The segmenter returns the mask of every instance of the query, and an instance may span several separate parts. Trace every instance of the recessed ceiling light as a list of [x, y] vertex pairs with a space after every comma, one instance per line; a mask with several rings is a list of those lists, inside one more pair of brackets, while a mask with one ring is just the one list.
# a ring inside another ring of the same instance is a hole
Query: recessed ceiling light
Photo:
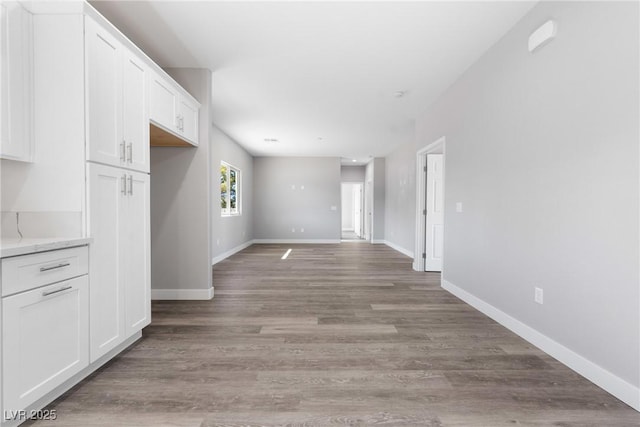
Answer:
[[275, 143], [279, 142], [278, 139], [272, 138], [264, 138], [264, 141], [268, 143]]
[[393, 93], [396, 98], [401, 98], [405, 96], [407, 92], [408, 91], [403, 90], [399, 90]]
[[357, 162], [357, 160], [356, 159], [352, 159], [352, 162]]

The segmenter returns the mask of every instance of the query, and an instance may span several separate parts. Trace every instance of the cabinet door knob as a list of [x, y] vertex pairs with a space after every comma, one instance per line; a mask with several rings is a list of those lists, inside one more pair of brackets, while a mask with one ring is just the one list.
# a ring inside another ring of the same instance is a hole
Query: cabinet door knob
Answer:
[[131, 175], [130, 174], [128, 178], [129, 180], [129, 195], [133, 195], [133, 176]]
[[126, 149], [125, 147], [126, 143], [123, 139], [123, 141], [120, 145], [120, 158], [121, 162], [125, 162], [126, 160]]
[[126, 195], [126, 174], [121, 177], [121, 191], [123, 195]]
[[129, 163], [133, 163], [133, 159], [132, 146], [133, 145], [131, 141], [128, 145], [128, 161]]

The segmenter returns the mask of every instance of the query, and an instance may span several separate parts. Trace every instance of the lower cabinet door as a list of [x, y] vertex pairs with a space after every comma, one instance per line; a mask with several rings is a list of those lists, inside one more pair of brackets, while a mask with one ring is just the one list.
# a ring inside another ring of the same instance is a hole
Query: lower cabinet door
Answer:
[[126, 220], [122, 222], [126, 231], [123, 243], [126, 260], [122, 263], [127, 267], [124, 271], [126, 276], [123, 280], [125, 291], [125, 304], [126, 338], [131, 336], [149, 324], [151, 320], [150, 255], [150, 179], [148, 174], [131, 172], [129, 192], [125, 202], [126, 210]]
[[2, 356], [2, 367], [3, 407], [4, 411], [15, 411], [24, 409], [80, 371], [88, 365], [89, 351], [88, 309], [89, 305], [88, 275], [3, 298], [2, 303], [2, 333], [3, 337]]
[[87, 163], [88, 184], [87, 205], [88, 231], [93, 240], [89, 250], [90, 300], [90, 362], [94, 362], [120, 344], [125, 340], [124, 291], [122, 278], [126, 275], [123, 264], [126, 259], [123, 234], [126, 211], [125, 203], [130, 187], [129, 175], [122, 169], [103, 165]]

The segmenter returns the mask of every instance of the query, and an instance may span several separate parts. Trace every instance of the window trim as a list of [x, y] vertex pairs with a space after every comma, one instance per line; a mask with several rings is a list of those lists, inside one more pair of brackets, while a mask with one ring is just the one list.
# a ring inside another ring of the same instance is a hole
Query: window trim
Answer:
[[[229, 183], [229, 187], [226, 198], [228, 208], [223, 208], [220, 206], [222, 217], [242, 216], [242, 170], [235, 166], [225, 161], [220, 161], [220, 169], [224, 166], [227, 168], [227, 183]], [[231, 203], [230, 198], [231, 194], [230, 183], [231, 170], [234, 170], [236, 175], [236, 207], [233, 211], [230, 206]], [[222, 198], [222, 192], [220, 188], [220, 184], [218, 184], [218, 189], [220, 192], [220, 201]], [[221, 175], [221, 171], [218, 175], [219, 179]]]

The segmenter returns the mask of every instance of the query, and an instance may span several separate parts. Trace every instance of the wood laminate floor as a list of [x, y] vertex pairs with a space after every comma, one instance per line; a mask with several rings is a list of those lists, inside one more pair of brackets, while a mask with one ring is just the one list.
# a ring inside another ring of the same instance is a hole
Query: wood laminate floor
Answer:
[[[410, 259], [385, 246], [358, 242], [335, 245], [255, 245], [214, 266], [215, 298], [211, 301], [153, 302], [153, 323], [144, 330], [143, 339], [49, 406], [57, 411], [57, 421], [28, 422], [37, 426], [160, 426], [189, 427], [285, 425], [298, 426], [550, 426], [640, 426], [640, 414], [439, 287], [439, 274], [412, 272]], [[293, 250], [287, 260], [279, 259], [290, 246]]]

